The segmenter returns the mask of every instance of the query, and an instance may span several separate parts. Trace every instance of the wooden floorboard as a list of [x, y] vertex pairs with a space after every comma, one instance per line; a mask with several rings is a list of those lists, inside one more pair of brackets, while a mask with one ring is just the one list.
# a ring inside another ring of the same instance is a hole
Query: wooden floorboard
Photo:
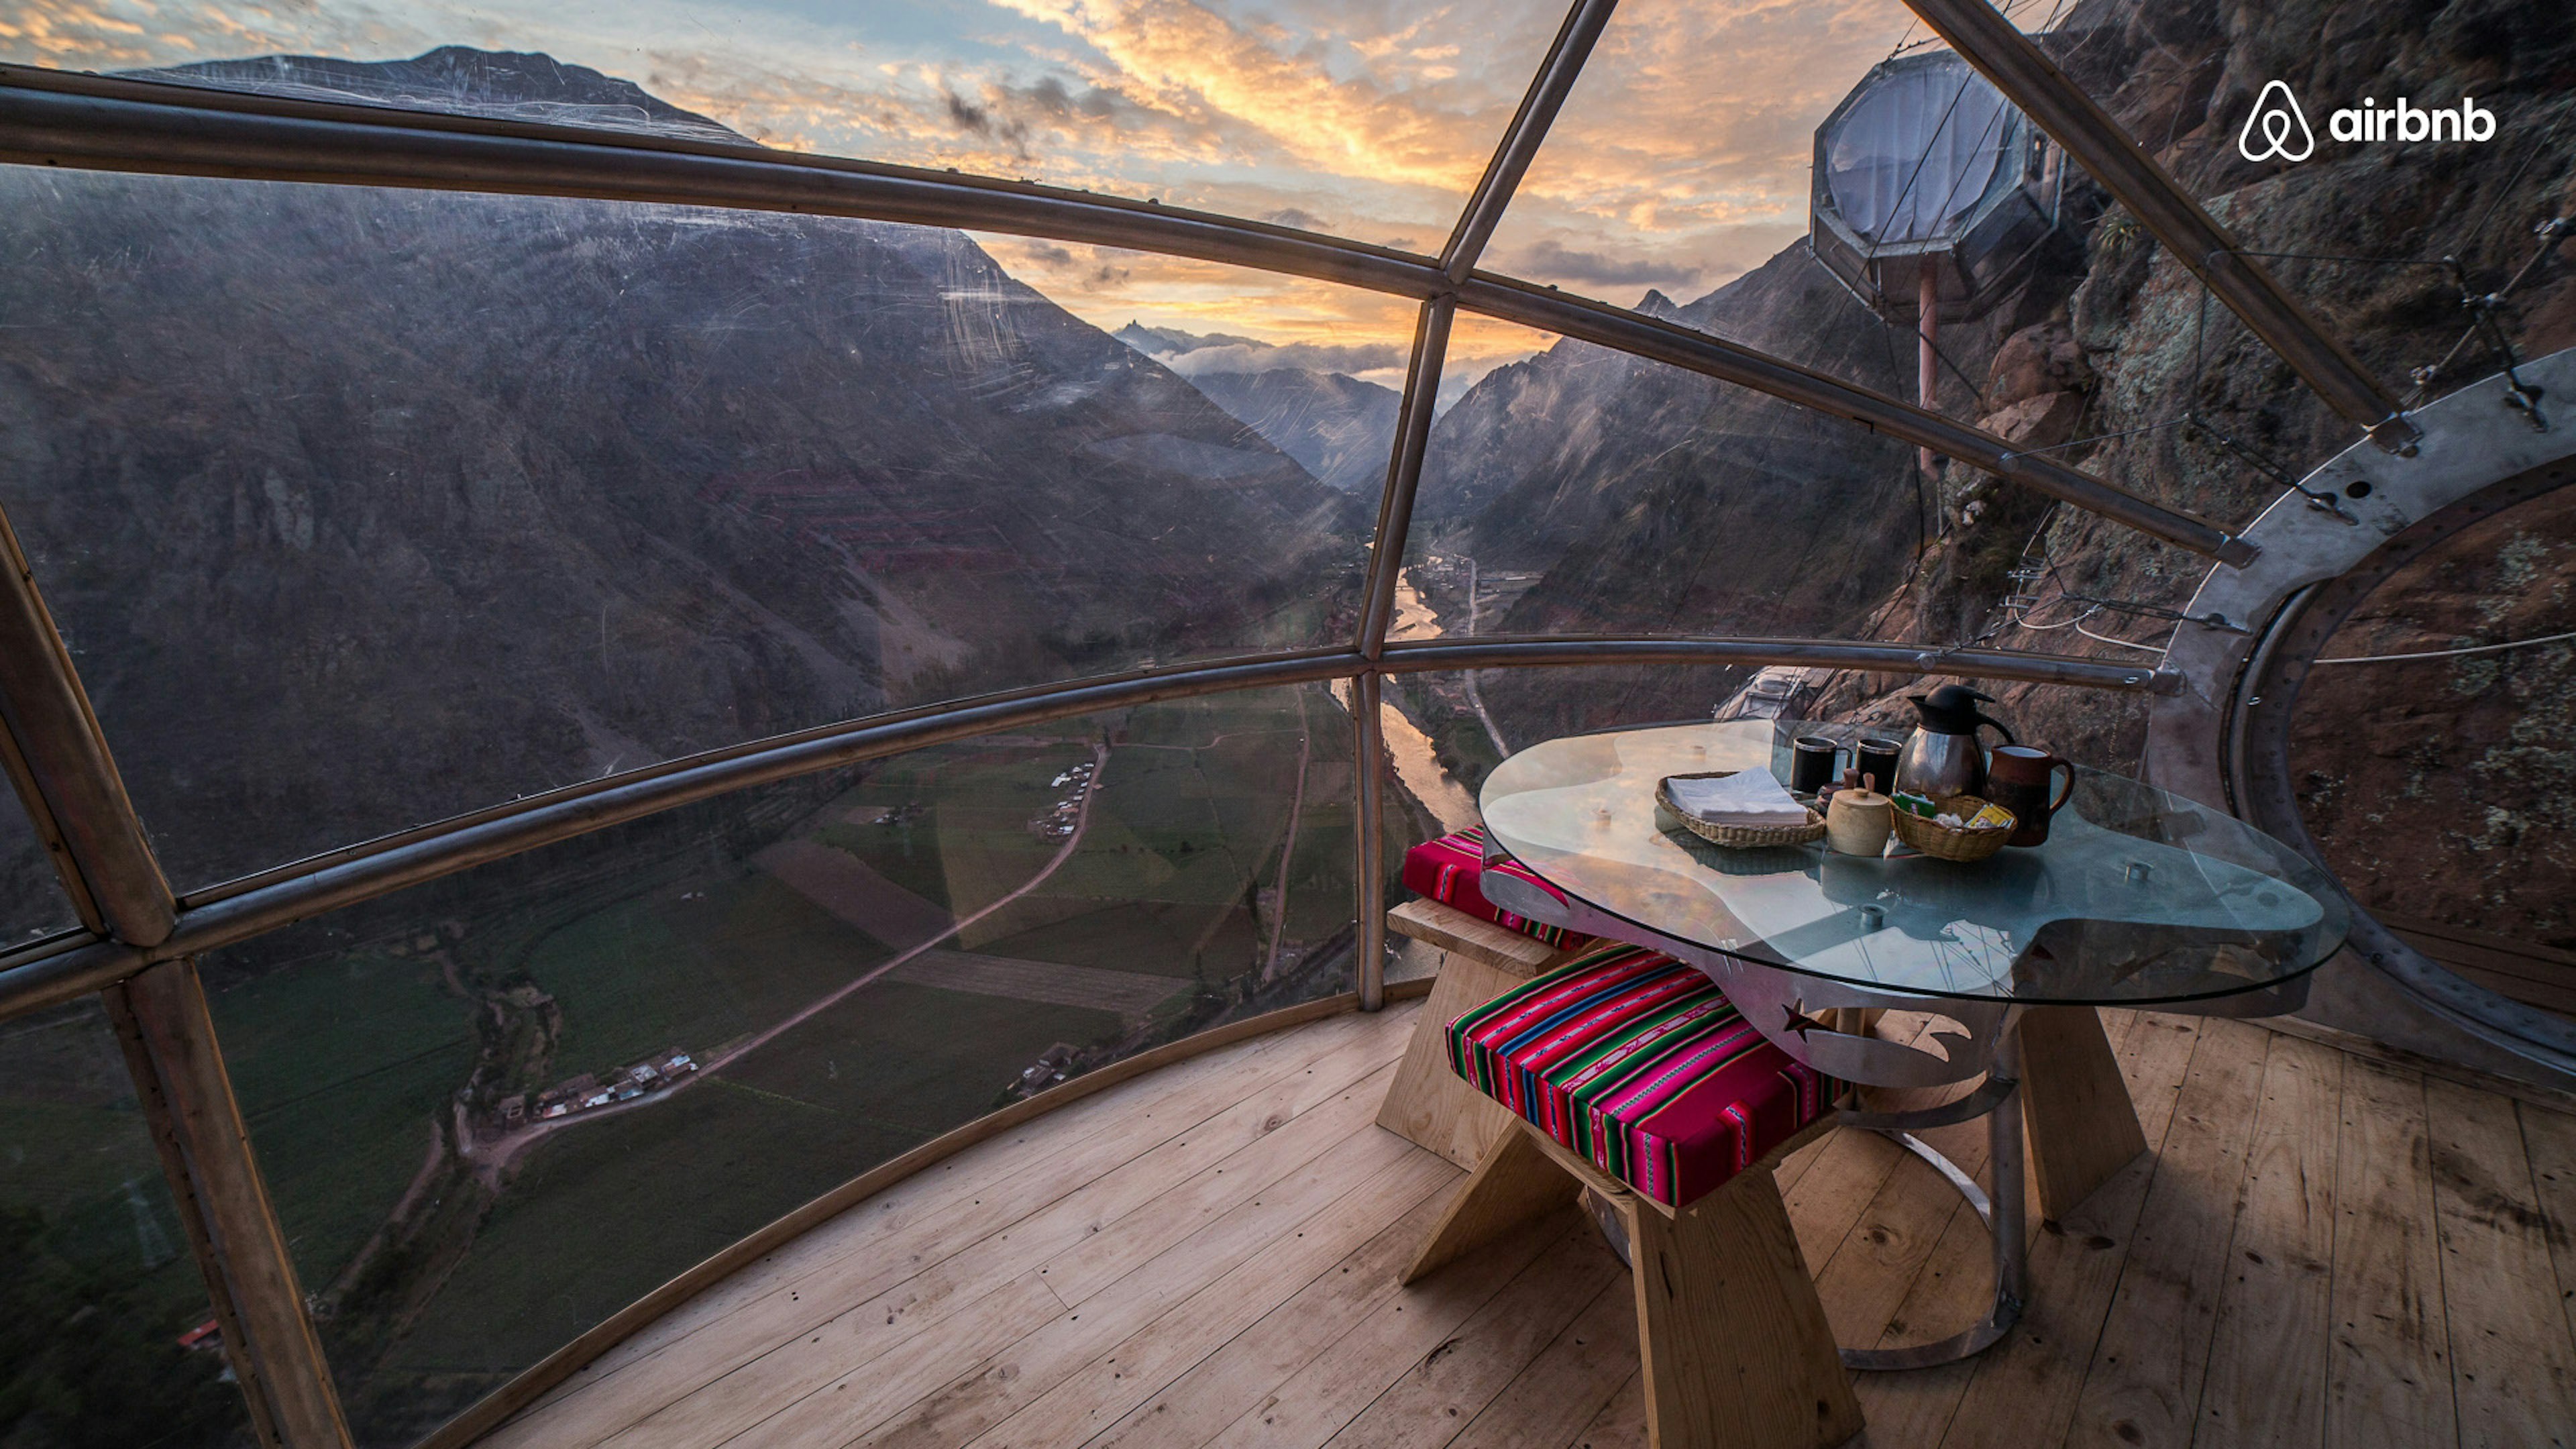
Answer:
[[2347, 1056], [2336, 1166], [2338, 1220], [2333, 1275], [2325, 1444], [2363, 1449], [2390, 1449], [2444, 1441], [2457, 1436], [2423, 1079], [2419, 1073]]
[[[487, 1437], [485, 1445], [684, 1449], [720, 1445], [1355, 1449], [1355, 1445], [1642, 1449], [1647, 1437], [1630, 1277], [1589, 1220], [1569, 1206], [1406, 1288], [1396, 1280], [1464, 1174], [1372, 1123], [1418, 1007], [1314, 1023], [1177, 1064], [1025, 1124], [869, 1199], [680, 1308]], [[1969, 1364], [1854, 1379], [1869, 1421], [1863, 1447], [2563, 1445], [2576, 1418], [2576, 1118], [2235, 1021], [2112, 1012], [2104, 1023], [2152, 1150], [2056, 1223], [2032, 1218], [2030, 1302], [2015, 1333]], [[1778, 1171], [1802, 1248], [1841, 1341], [1892, 1346], [1944, 1336], [1983, 1314], [1991, 1295], [1988, 1238], [1976, 1215], [1922, 1163], [1875, 1135], [1842, 1131], [1797, 1152]], [[1967, 1171], [1984, 1175], [1982, 1123], [1925, 1133]], [[1881, 1030], [1902, 1037], [1921, 1021], [1892, 1015]]]
[[2576, 1355], [2571, 1355], [2568, 1324], [2514, 1102], [2444, 1082], [2426, 1082], [2436, 1209], [2459, 1441], [2470, 1449], [2519, 1445], [2562, 1449], [2576, 1440]]

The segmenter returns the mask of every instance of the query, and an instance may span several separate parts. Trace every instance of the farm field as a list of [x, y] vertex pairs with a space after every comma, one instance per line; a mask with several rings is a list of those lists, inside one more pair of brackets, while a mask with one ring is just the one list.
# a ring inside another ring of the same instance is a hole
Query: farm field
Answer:
[[[1319, 687], [1180, 701], [913, 752], [818, 782], [716, 802], [650, 832], [613, 835], [512, 863], [508, 876], [432, 883], [349, 931], [322, 922], [300, 940], [301, 955], [210, 965], [218, 1027], [308, 1293], [343, 1288], [323, 1329], [363, 1441], [401, 1442], [695, 1261], [876, 1163], [991, 1110], [1040, 1055], [1062, 1046], [1090, 1066], [1231, 1014], [1347, 986], [1353, 813], [1349, 717]], [[710, 1067], [674, 1089], [578, 1119], [525, 1127], [498, 1173], [457, 1156], [462, 1122], [486, 1152], [503, 1134], [499, 1103], [587, 1074], [599, 1080], [675, 1047]], [[1072, 1004], [1083, 981], [1102, 984], [1102, 1002]]]

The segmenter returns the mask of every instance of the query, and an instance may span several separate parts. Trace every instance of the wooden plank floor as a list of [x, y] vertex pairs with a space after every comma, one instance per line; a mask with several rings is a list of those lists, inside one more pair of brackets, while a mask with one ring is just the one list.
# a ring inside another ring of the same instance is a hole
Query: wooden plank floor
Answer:
[[[1643, 1445], [1643, 1409], [1626, 1272], [1572, 1210], [1405, 1291], [1394, 1280], [1463, 1174], [1371, 1122], [1419, 1005], [1299, 1027], [1177, 1064], [1037, 1120], [888, 1189], [667, 1316], [486, 1438], [489, 1446], [1232, 1446]], [[2105, 1020], [2155, 1153], [2134, 1163], [2066, 1220], [2033, 1228], [2032, 1303], [2019, 1331], [1972, 1363], [1901, 1375], [1856, 1375], [1872, 1446], [2571, 1445], [2576, 1424], [2576, 1118], [2364, 1060], [2241, 1022], [2110, 1012]], [[1809, 1263], [1842, 1342], [1896, 1344], [1940, 1336], [1976, 1316], [1989, 1289], [1982, 1226], [1924, 1165], [1871, 1134], [1841, 1132], [1810, 1145], [1779, 1174]], [[1980, 1126], [1927, 1133], [1972, 1172], [1984, 1166]]]

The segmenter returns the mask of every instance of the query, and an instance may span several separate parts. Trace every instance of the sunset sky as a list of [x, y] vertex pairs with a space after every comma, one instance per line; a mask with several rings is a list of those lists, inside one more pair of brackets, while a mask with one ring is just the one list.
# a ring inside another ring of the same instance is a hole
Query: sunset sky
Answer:
[[[1564, 14], [1562, 4], [1472, 0], [1405, 6], [1346, 0], [730, 0], [508, 0], [480, 5], [456, 0], [0, 0], [0, 60], [104, 71], [285, 52], [382, 61], [447, 44], [543, 52], [623, 78], [773, 146], [1020, 177], [1232, 213], [1431, 252], [1441, 243]], [[1486, 265], [1625, 304], [1654, 287], [1687, 301], [1764, 259], [1803, 231], [1811, 129], [1909, 29], [1900, 0], [1625, 0], [1486, 256]], [[1009, 237], [978, 237], [1012, 271], [1093, 322], [1113, 328], [1129, 320], [1292, 343], [1402, 348], [1413, 310], [1401, 301], [1191, 261]], [[1451, 367], [1464, 376], [1546, 345], [1540, 335], [1462, 317]]]

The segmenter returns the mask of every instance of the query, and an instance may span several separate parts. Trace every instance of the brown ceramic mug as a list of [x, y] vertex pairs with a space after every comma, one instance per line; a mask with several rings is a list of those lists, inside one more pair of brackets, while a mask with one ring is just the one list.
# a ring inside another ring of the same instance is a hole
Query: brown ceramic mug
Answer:
[[[2050, 818], [2066, 803], [2074, 785], [2074, 768], [2071, 762], [2034, 747], [2008, 744], [1994, 748], [1988, 764], [1985, 797], [2015, 814], [2018, 824], [2006, 844], [2023, 847], [2045, 844]], [[2051, 795], [2052, 774], [2065, 772], [2065, 784]]]

